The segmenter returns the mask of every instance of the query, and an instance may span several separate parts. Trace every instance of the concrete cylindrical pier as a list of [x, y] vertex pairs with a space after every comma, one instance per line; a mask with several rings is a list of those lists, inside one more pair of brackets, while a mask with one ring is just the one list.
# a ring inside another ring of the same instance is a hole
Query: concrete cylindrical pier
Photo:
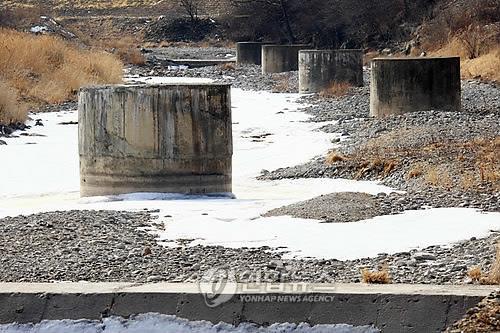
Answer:
[[433, 58], [375, 58], [372, 62], [371, 81], [370, 116], [383, 117], [390, 115], [418, 111], [431, 110], [460, 111], [461, 104], [460, 57], [435, 57]]
[[262, 45], [265, 43], [259, 42], [237, 42], [237, 64], [240, 65], [248, 64], [257, 65], [262, 65]]
[[128, 86], [122, 85], [81, 88], [79, 99], [79, 141], [81, 196], [111, 195], [138, 192], [183, 193], [190, 194], [232, 192], [231, 176], [232, 170], [232, 133], [230, 85], [198, 84], [196, 85], [144, 85]]
[[340, 83], [344, 82], [354, 86], [363, 86], [363, 50], [301, 50], [299, 53], [299, 93], [312, 93], [319, 92], [328, 88], [334, 83]]
[[294, 71], [298, 70], [298, 54], [300, 50], [308, 49], [310, 46], [306, 45], [299, 44], [295, 45], [262, 45], [262, 74], [271, 73], [276, 73], [283, 72]]

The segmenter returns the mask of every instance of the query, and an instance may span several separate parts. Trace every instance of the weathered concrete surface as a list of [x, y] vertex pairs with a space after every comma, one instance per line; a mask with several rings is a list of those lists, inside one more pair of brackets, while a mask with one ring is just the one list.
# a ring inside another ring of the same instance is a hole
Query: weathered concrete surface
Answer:
[[[235, 295], [227, 302], [212, 308], [207, 306], [198, 286], [193, 284], [73, 283], [45, 284], [28, 284], [0, 283], [0, 323], [21, 322], [38, 322], [45, 319], [99, 319], [103, 316], [115, 315], [127, 317], [134, 314], [152, 312], [174, 315], [191, 320], [206, 320], [216, 323], [220, 321], [236, 324], [247, 321], [263, 324], [278, 322], [308, 322], [313, 325], [344, 323], [355, 325], [373, 325], [387, 332], [439, 332], [465, 314], [466, 310], [474, 306], [483, 298], [496, 289], [492, 286], [378, 285], [352, 284], [288, 284], [230, 285], [224, 290], [236, 290]], [[256, 301], [249, 298], [266, 297]]]
[[238, 65], [243, 65], [247, 64], [260, 65], [262, 64], [262, 45], [265, 43], [259, 42], [239, 42], [235, 45], [237, 45], [237, 59], [236, 61]]
[[435, 58], [374, 58], [371, 65], [371, 93], [370, 112], [371, 116], [379, 117], [416, 111], [434, 110], [453, 111], [460, 111], [461, 105], [460, 57], [437, 57]]
[[300, 50], [308, 49], [310, 47], [307, 45], [298, 44], [296, 45], [262, 45], [262, 74], [271, 73], [276, 73], [283, 72], [294, 71], [298, 70], [298, 54]]
[[110, 195], [137, 192], [186, 193], [190, 194], [231, 192], [232, 154], [232, 135], [230, 85], [203, 84], [201, 85], [109, 86], [83, 88], [80, 93], [79, 104], [79, 143], [81, 186], [81, 196]]
[[299, 53], [299, 93], [314, 93], [319, 92], [328, 88], [334, 83], [347, 83], [353, 86], [359, 87], [363, 86], [363, 50], [301, 50]]

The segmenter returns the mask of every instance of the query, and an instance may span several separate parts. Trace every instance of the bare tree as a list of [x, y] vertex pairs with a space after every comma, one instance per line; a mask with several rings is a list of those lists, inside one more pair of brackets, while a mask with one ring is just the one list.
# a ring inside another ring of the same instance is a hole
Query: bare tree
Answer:
[[274, 12], [279, 19], [287, 39], [288, 39], [289, 43], [295, 43], [296, 39], [297, 39], [292, 27], [290, 13], [291, 8], [295, 0], [232, 0], [232, 4], [237, 7], [248, 6], [264, 6], [270, 10]]
[[198, 16], [200, 4], [200, 0], [179, 0], [179, 4], [190, 18], [191, 22], [195, 22], [198, 20]]

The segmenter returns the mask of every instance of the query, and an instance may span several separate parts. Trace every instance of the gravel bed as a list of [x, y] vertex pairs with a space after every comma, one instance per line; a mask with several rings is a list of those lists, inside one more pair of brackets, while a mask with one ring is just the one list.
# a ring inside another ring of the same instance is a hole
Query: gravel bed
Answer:
[[236, 51], [234, 48], [212, 47], [193, 47], [191, 46], [177, 47], [172, 47], [148, 48], [142, 50], [145, 52], [147, 60], [158, 58], [163, 59], [225, 59], [232, 58], [236, 57]]
[[261, 66], [251, 65], [246, 65], [210, 66], [198, 68], [180, 68], [168, 60], [173, 59], [179, 59], [183, 58], [198, 59], [227, 59], [229, 54], [236, 56], [235, 49], [210, 47], [208, 48], [186, 47], [181, 48], [177, 47], [170, 47], [168, 48], [148, 49], [147, 62], [145, 66], [129, 68], [129, 73], [133, 75], [148, 76], [184, 77], [203, 78], [209, 78], [218, 83], [231, 83], [233, 87], [248, 90], [294, 93], [298, 92], [298, 71], [284, 73], [262, 74], [261, 70]]
[[396, 215], [408, 210], [427, 209], [431, 207], [436, 208], [458, 207], [465, 208], [475, 208], [490, 212], [500, 212], [500, 192], [484, 194], [479, 201], [472, 194], [457, 191], [453, 192], [434, 190], [418, 191], [402, 194], [394, 192], [389, 194], [381, 193], [375, 196], [370, 194], [345, 192], [324, 195], [308, 200], [268, 211], [264, 216], [290, 216], [298, 218], [313, 219], [331, 223], [343, 223], [354, 222], [384, 215]]
[[250, 65], [238, 66], [234, 65], [224, 66], [210, 66], [198, 68], [186, 69], [170, 67], [163, 65], [151, 65], [153, 66], [137, 67], [130, 68], [129, 74], [133, 75], [148, 76], [182, 77], [201, 78], [208, 78], [212, 79], [217, 83], [231, 84], [235, 88], [239, 88], [244, 90], [267, 91], [289, 93], [298, 93], [298, 71], [282, 73], [262, 74], [260, 66]]
[[352, 192], [343, 192], [324, 195], [306, 201], [275, 209], [268, 212], [263, 216], [280, 216], [287, 215], [298, 218], [312, 219], [321, 220], [325, 222], [342, 223], [354, 222], [372, 218], [381, 215], [387, 215], [391, 214], [393, 208], [389, 205], [383, 205], [383, 198], [364, 193]]
[[495, 251], [494, 246], [500, 237], [497, 232], [484, 239], [472, 239], [449, 248], [434, 246], [423, 250], [389, 255], [382, 254], [375, 258], [350, 261], [307, 259], [297, 260], [283, 260], [279, 249], [262, 248], [252, 249], [248, 248], [234, 249], [220, 247], [186, 246], [188, 239], [180, 242], [185, 245], [175, 249], [158, 245], [154, 236], [146, 232], [150, 226], [159, 223], [148, 212], [80, 211], [42, 213], [28, 216], [0, 218], [0, 282], [102, 281], [153, 282], [159, 281], [182, 282], [192, 282], [200, 280], [205, 272], [214, 268], [234, 270], [239, 281], [330, 282], [359, 282], [361, 268], [375, 269], [380, 265], [387, 265], [394, 283], [467, 283], [467, 272], [470, 267], [478, 265], [488, 270], [493, 260]]
[[[481, 146], [466, 146], [478, 140], [494, 141], [500, 134], [500, 87], [493, 84], [470, 80], [462, 82], [463, 94], [463, 112], [422, 111], [381, 119], [369, 118], [369, 90], [365, 87], [352, 89], [348, 95], [340, 98], [321, 98], [315, 95], [304, 97], [303, 102], [310, 104], [304, 110], [311, 115], [314, 122], [331, 121], [335, 122], [322, 127], [321, 130], [338, 134], [331, 146], [336, 151], [342, 160], [327, 164], [326, 156], [319, 156], [304, 164], [270, 171], [264, 170], [258, 179], [269, 180], [307, 178], [338, 178], [374, 180], [408, 193], [399, 199], [405, 202], [404, 209], [415, 209], [423, 206], [442, 207], [473, 207], [496, 212], [500, 211], [498, 191], [498, 180], [487, 183], [479, 183], [476, 163]], [[298, 206], [303, 210], [309, 210], [308, 215], [318, 218], [330, 209], [328, 201], [323, 198], [316, 198], [311, 201], [297, 204], [293, 207], [283, 207], [272, 213], [294, 214]], [[448, 187], [429, 185], [425, 170], [434, 167], [450, 178]], [[477, 184], [472, 187], [461, 186], [465, 173], [472, 174]], [[365, 168], [361, 174], [359, 167], [371, 159], [371, 163], [379, 158], [381, 166]], [[389, 172], [385, 172], [386, 162], [394, 161], [396, 166]], [[422, 168], [421, 174], [412, 179], [407, 176], [417, 169]], [[499, 156], [498, 145], [492, 144], [491, 153]], [[433, 148], [434, 152], [424, 152], [423, 147]], [[365, 71], [365, 80], [369, 75], [369, 71]], [[494, 162], [498, 166], [498, 159]], [[441, 148], [434, 149], [436, 145]]]

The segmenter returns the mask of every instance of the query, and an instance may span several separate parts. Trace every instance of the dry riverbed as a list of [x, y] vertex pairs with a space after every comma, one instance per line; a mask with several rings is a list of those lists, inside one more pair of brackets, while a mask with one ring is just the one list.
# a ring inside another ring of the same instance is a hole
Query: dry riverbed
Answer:
[[[369, 91], [367, 87], [352, 89], [346, 96], [323, 98], [312, 96], [303, 97], [306, 112], [312, 115], [311, 122], [334, 121], [321, 130], [339, 134], [332, 144], [333, 155], [319, 156], [306, 164], [275, 170], [263, 170], [260, 180], [308, 178], [347, 178], [379, 181], [406, 193], [380, 194], [342, 193], [330, 194], [270, 211], [267, 216], [288, 215], [334, 223], [350, 223], [381, 215], [399, 214], [408, 210], [418, 210], [433, 207], [469, 207], [491, 212], [500, 212], [499, 178], [500, 134], [500, 88], [492, 84], [473, 81], [463, 81], [463, 113], [426, 111], [380, 120], [369, 118]], [[388, 268], [393, 283], [468, 283], [467, 271], [477, 265], [487, 272], [494, 260], [496, 244], [500, 237], [498, 230], [493, 230], [489, 237], [482, 239], [473, 238], [447, 247], [434, 246], [419, 250], [348, 261], [313, 259], [285, 260], [281, 249], [259, 248], [232, 249], [218, 246], [184, 246], [173, 248], [158, 245], [156, 238], [142, 230], [156, 222], [150, 212], [134, 213], [107, 211], [69, 211], [0, 218], [0, 281], [136, 281], [143, 282], [166, 281], [182, 282], [199, 280], [205, 271], [212, 268], [231, 268], [237, 272], [239, 281], [280, 281], [359, 282], [362, 269]], [[153, 53], [147, 66], [130, 68], [129, 74], [143, 76], [179, 76], [211, 78], [217, 82], [233, 83], [234, 87], [250, 90], [297, 92], [297, 72], [262, 75], [258, 66], [218, 66], [195, 69], [167, 69], [162, 61], [155, 62]], [[179, 58], [197, 51], [185, 50], [176, 55], [169, 50], [168, 57]], [[365, 71], [365, 82], [369, 83], [369, 71]], [[231, 50], [209, 51], [223, 54]]]

